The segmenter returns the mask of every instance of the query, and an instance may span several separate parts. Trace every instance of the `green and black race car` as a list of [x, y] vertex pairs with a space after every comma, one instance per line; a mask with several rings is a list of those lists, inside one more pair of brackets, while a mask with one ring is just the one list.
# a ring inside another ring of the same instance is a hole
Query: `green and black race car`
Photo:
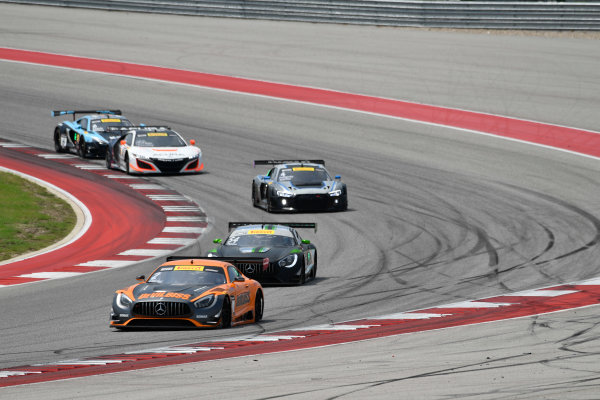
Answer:
[[308, 240], [301, 238], [296, 228], [307, 228], [312, 229], [316, 232], [317, 227], [315, 223], [276, 223], [254, 222], [230, 222], [229, 227], [230, 232], [226, 240], [218, 239], [213, 240], [217, 246], [209, 251], [206, 256], [216, 258], [225, 257], [231, 262], [245, 275], [262, 283], [291, 284], [303, 284], [308, 280], [315, 279], [317, 272], [317, 247]]

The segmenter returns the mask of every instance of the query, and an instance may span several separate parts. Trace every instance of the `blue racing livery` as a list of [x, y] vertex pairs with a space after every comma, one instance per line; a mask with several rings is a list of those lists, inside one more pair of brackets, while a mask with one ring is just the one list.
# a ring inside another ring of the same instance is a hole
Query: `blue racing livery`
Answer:
[[[72, 115], [72, 120], [65, 120], [58, 124], [54, 130], [53, 137], [56, 153], [69, 152], [78, 154], [82, 158], [105, 157], [107, 147], [110, 140], [119, 137], [122, 133], [121, 131], [133, 125], [128, 119], [121, 116], [121, 110], [105, 109], [98, 109], [96, 110], [64, 110], [52, 111], [51, 115], [54, 117], [59, 116]], [[77, 115], [86, 114], [77, 118]]]

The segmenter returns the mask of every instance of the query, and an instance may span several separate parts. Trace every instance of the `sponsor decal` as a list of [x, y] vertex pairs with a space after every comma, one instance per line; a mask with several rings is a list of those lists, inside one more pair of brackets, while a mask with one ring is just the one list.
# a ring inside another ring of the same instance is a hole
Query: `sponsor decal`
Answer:
[[151, 132], [146, 135], [148, 136], [168, 136], [168, 133], [164, 132]]
[[157, 292], [153, 293], [145, 293], [138, 296], [138, 299], [155, 298], [175, 298], [179, 299], [188, 300], [191, 296], [190, 294], [186, 294], [174, 292]]
[[119, 317], [125, 317], [126, 318], [130, 316], [129, 314], [119, 314]]
[[271, 235], [275, 233], [275, 231], [274, 230], [262, 229], [256, 229], [254, 230], [249, 230], [248, 233], [249, 235], [264, 234], [269, 234]]
[[205, 266], [175, 266], [174, 269], [176, 271], [204, 271]]
[[172, 271], [174, 267], [164, 267], [159, 271]]
[[293, 167], [292, 170], [295, 171], [313, 171], [316, 169], [313, 167]]
[[199, 319], [204, 319], [208, 318], [208, 315], [196, 315], [195, 317]]
[[238, 306], [241, 306], [250, 302], [250, 296], [249, 292], [245, 292], [238, 295], [237, 298], [236, 302]]
[[109, 123], [114, 122], [116, 123], [121, 122], [121, 119], [108, 118], [106, 119], [101, 119], [101, 122], [104, 122]]

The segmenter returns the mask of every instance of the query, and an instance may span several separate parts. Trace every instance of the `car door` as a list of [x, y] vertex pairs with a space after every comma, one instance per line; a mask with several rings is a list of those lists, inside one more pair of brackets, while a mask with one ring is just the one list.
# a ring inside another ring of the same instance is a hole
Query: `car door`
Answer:
[[305, 268], [305, 272], [308, 274], [312, 269], [314, 265], [315, 250], [314, 246], [308, 240], [303, 240], [297, 231], [294, 231], [295, 238], [298, 242], [302, 252], [304, 260]]
[[232, 315], [234, 321], [239, 319], [251, 309], [250, 302], [251, 297], [250, 294], [250, 281], [243, 276], [234, 266], [228, 266], [228, 272], [232, 283], [231, 283], [233, 291], [232, 296], [235, 300], [232, 300]]

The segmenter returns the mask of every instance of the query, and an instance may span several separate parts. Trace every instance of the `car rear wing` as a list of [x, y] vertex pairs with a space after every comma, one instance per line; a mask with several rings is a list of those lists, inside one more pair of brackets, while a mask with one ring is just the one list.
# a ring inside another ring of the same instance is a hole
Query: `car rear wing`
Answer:
[[104, 109], [102, 110], [55, 110], [51, 112], [51, 116], [54, 117], [64, 115], [73, 115], [73, 120], [75, 120], [76, 114], [107, 114], [122, 115], [121, 110], [115, 109], [116, 110]]
[[235, 228], [243, 226], [254, 225], [282, 225], [297, 229], [314, 229], [315, 233], [317, 230], [317, 223], [295, 222], [229, 222], [229, 229], [230, 231]]
[[253, 264], [258, 264], [262, 266], [263, 270], [267, 269], [269, 265], [269, 258], [259, 257], [205, 257], [181, 256], [168, 256], [166, 259], [167, 262], [171, 261], [175, 261], [185, 259], [190, 259], [198, 262], [201, 264], [202, 261], [209, 260], [213, 260], [227, 262], [239, 268], [241, 264], [242, 265]]
[[325, 165], [325, 161], [321, 159], [317, 159], [315, 160], [254, 160], [253, 162], [253, 166], [260, 165], [276, 165], [290, 163], [294, 163], [309, 164], [307, 163]]

